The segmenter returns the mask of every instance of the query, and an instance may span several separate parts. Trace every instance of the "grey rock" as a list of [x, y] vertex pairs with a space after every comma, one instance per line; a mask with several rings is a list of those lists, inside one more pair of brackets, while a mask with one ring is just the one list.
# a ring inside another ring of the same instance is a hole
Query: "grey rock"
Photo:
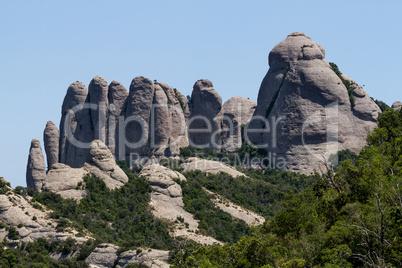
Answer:
[[201, 159], [196, 157], [191, 157], [187, 159], [186, 159], [182, 165], [181, 165], [184, 169], [183, 173], [184, 172], [199, 170], [203, 172], [209, 173], [212, 174], [218, 174], [222, 172], [226, 173], [231, 176], [234, 177], [238, 177], [245, 176], [246, 178], [246, 175], [238, 171], [234, 168], [222, 162], [214, 161], [205, 159]]
[[117, 252], [119, 248], [118, 246], [111, 244], [99, 244], [95, 249], [87, 258], [85, 262], [90, 265], [90, 267], [104, 268], [108, 268], [113, 267], [114, 264], [118, 257]]
[[355, 110], [352, 111], [347, 90], [338, 76], [334, 73], [325, 59], [325, 51], [323, 47], [302, 33], [292, 33], [285, 40], [276, 45], [269, 55], [269, 62], [270, 68], [263, 81], [260, 88], [256, 110], [248, 128], [260, 132], [247, 133], [246, 137], [256, 145], [266, 149], [271, 159], [271, 165], [276, 167], [306, 174], [315, 171], [324, 172], [325, 164], [331, 154], [343, 149], [349, 149], [357, 153], [366, 143], [366, 137], [376, 126], [375, 119], [378, 113], [379, 109], [369, 98], [366, 92], [360, 87], [356, 87], [354, 93], [356, 104]]
[[250, 120], [254, 113], [257, 103], [254, 101], [246, 98], [240, 97], [232, 97], [224, 103], [223, 107], [224, 115], [223, 123], [227, 131], [223, 133], [223, 139], [222, 150], [228, 152], [233, 152], [242, 145], [242, 134], [241, 130]]
[[120, 83], [116, 81], [112, 81], [109, 86], [108, 99], [109, 103], [108, 118], [107, 129], [108, 127], [106, 144], [110, 150], [115, 156], [118, 155], [116, 149], [116, 143], [119, 138], [119, 134], [118, 129], [119, 118], [124, 107], [124, 105], [128, 96], [128, 92], [126, 88]]
[[182, 93], [177, 90], [176, 89], [176, 94], [177, 98], [179, 101], [183, 111], [185, 117], [187, 121], [190, 119], [191, 115], [189, 105], [187, 99]]
[[[184, 210], [184, 205], [182, 197], [182, 190], [179, 184], [174, 181], [177, 180], [187, 180], [181, 173], [174, 171], [156, 163], [152, 160], [150, 160], [141, 171], [140, 175], [148, 179], [152, 188], [151, 199], [149, 205], [153, 208], [152, 213], [158, 218], [172, 222], [174, 226], [173, 236], [179, 236], [191, 239], [201, 244], [205, 244], [222, 243], [213, 238], [197, 234], [198, 226], [198, 221], [194, 219], [193, 215]], [[183, 223], [174, 223], [178, 217], [182, 217], [185, 223], [189, 223], [187, 228]]]
[[397, 101], [393, 103], [391, 107], [392, 109], [397, 110], [401, 110], [402, 106], [402, 102], [398, 101]]
[[127, 146], [123, 141], [119, 140], [119, 154], [118, 159], [125, 159], [129, 162], [131, 154], [137, 154], [140, 156], [148, 156], [150, 153], [150, 148], [149, 143], [150, 135], [149, 126], [151, 118], [152, 105], [154, 97], [155, 88], [153, 83], [150, 79], [140, 76], [134, 78], [131, 83], [129, 95], [126, 102], [124, 114], [125, 118], [125, 125], [120, 125], [121, 129], [118, 131], [125, 131], [125, 141], [131, 145]]
[[108, 85], [106, 80], [103, 77], [97, 76], [93, 78], [89, 85], [88, 102], [93, 105], [96, 105], [95, 109], [89, 109], [91, 120], [92, 125], [94, 128], [94, 133], [93, 138], [98, 139], [104, 142], [106, 141], [106, 119], [108, 107], [109, 106], [108, 99]]
[[165, 92], [159, 84], [155, 84], [154, 99], [152, 105], [151, 119], [149, 128], [151, 132], [151, 146], [152, 154], [156, 156], [164, 156], [169, 144], [169, 139], [172, 127], [172, 123], [169, 111], [168, 104], [168, 100], [167, 96]]
[[[84, 84], [78, 81], [71, 84], [67, 90], [67, 92], [63, 102], [62, 109], [61, 113], [62, 115], [60, 123], [60, 135], [59, 158], [59, 163], [67, 163], [67, 154], [68, 149], [71, 145], [68, 137], [67, 136], [68, 133], [74, 135], [77, 126], [77, 122], [75, 114], [71, 109], [75, 108], [79, 111], [79, 107], [83, 105], [87, 97], [88, 92]], [[71, 117], [71, 120], [67, 120], [67, 119]]]
[[48, 169], [52, 169], [50, 168], [55, 164], [59, 162], [59, 132], [57, 127], [52, 121], [48, 121], [45, 128], [44, 133], [44, 138], [43, 136], [44, 141], [45, 153], [46, 151]]
[[90, 152], [87, 161], [84, 166], [86, 170], [94, 176], [101, 179], [105, 181], [106, 186], [110, 189], [114, 189], [123, 185], [129, 181], [127, 176], [116, 163], [115, 157], [113, 155], [107, 147], [102, 141], [98, 140], [93, 140], [90, 145]]
[[167, 120], [169, 123], [169, 129], [165, 128], [164, 132], [167, 133], [168, 143], [167, 150], [165, 150], [164, 156], [177, 156], [180, 152], [180, 148], [188, 146], [187, 129], [187, 119], [186, 114], [188, 110], [188, 106], [187, 101], [183, 102], [181, 93], [175, 89], [172, 89], [168, 84], [164, 83], [157, 83], [156, 85], [160, 86], [163, 90], [167, 97], [167, 105], [168, 111]]
[[41, 147], [39, 140], [33, 139], [31, 142], [27, 166], [26, 178], [27, 186], [35, 190], [39, 190], [42, 188], [43, 182], [46, 176], [46, 169], [45, 162]]
[[365, 121], [369, 121], [376, 122], [377, 117], [381, 110], [375, 102], [370, 97], [364, 89], [360, 86], [352, 79], [346, 75], [342, 74], [343, 79], [350, 82], [351, 88], [353, 89], [354, 105], [353, 114], [357, 117]]
[[47, 189], [51, 191], [60, 194], [64, 198], [71, 198], [79, 200], [86, 197], [87, 193], [79, 187], [78, 188], [79, 184], [84, 185], [83, 177], [89, 173], [85, 168], [71, 168], [70, 166], [60, 163], [58, 163], [53, 165], [51, 170], [49, 171], [43, 184], [43, 188]]
[[213, 87], [213, 85], [211, 81], [204, 79], [200, 79], [194, 85], [191, 100], [190, 108], [191, 116], [188, 127], [188, 134], [190, 145], [193, 147], [201, 147], [210, 150], [215, 150], [220, 151], [221, 139], [221, 130], [223, 117], [222, 102], [221, 97]]
[[118, 259], [117, 268], [125, 267], [127, 265], [132, 264], [130, 263], [141, 265], [146, 265], [146, 267], [155, 268], [167, 268], [171, 266], [167, 263], [169, 256], [169, 251], [160, 250], [143, 248], [139, 248], [135, 250], [131, 250], [124, 252], [120, 255]]

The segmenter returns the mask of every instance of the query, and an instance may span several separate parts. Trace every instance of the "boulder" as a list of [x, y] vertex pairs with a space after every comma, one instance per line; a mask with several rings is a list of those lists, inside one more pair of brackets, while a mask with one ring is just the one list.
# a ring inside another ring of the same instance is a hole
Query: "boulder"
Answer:
[[113, 155], [102, 141], [98, 140], [91, 141], [89, 155], [86, 162], [84, 166], [87, 171], [94, 176], [103, 180], [109, 189], [114, 189], [120, 187], [128, 182], [128, 177], [124, 172], [116, 163], [116, 161]]
[[401, 110], [402, 106], [402, 102], [398, 101], [397, 101], [393, 103], [391, 107], [392, 109], [397, 110]]
[[111, 152], [116, 156], [118, 155], [116, 149], [116, 143], [119, 137], [118, 126], [119, 118], [122, 112], [125, 103], [128, 96], [128, 92], [126, 88], [120, 83], [116, 81], [112, 81], [109, 86], [108, 97], [109, 107], [107, 119], [108, 120], [107, 127], [108, 129], [107, 134], [107, 138], [106, 143]]
[[223, 122], [225, 130], [223, 133], [223, 137], [222, 150], [226, 152], [234, 152], [236, 149], [241, 147], [243, 141], [242, 134], [242, 130], [244, 127], [250, 120], [254, 112], [257, 105], [255, 101], [242, 97], [232, 97], [224, 103], [223, 107], [224, 117]]
[[41, 147], [39, 140], [33, 139], [31, 142], [27, 166], [26, 178], [27, 186], [35, 190], [39, 190], [41, 189], [46, 176], [46, 169], [45, 162]]
[[105, 243], [103, 244], [99, 244], [95, 249], [87, 258], [85, 261], [90, 266], [88, 267], [99, 268], [108, 268], [113, 267], [118, 257], [117, 250], [118, 252], [119, 247], [115, 245], [111, 244], [107, 244]]
[[270, 157], [272, 167], [308, 174], [314, 171], [325, 172], [326, 163], [330, 155], [346, 148], [358, 153], [366, 143], [366, 137], [376, 126], [375, 118], [380, 110], [376, 104], [370, 100], [368, 94], [356, 84], [353, 94], [355, 98], [355, 107], [352, 107], [347, 88], [325, 59], [325, 50], [321, 45], [313, 41], [306, 35], [298, 32], [289, 35], [286, 39], [275, 46], [269, 55], [269, 62], [270, 68], [262, 82], [259, 93], [256, 110], [246, 132], [246, 140], [250, 140], [253, 144], [265, 149]]
[[47, 189], [53, 192], [60, 194], [64, 198], [71, 198], [79, 200], [87, 196], [86, 191], [81, 189], [80, 184], [84, 186], [84, 182], [83, 178], [89, 173], [85, 168], [72, 168], [69, 166], [61, 163], [53, 164], [51, 171], [50, 169], [43, 184], [43, 188]]
[[119, 256], [116, 268], [121, 268], [127, 265], [131, 264], [144, 265], [151, 268], [167, 268], [171, 266], [167, 262], [169, 258], [169, 251], [141, 248], [137, 248], [139, 249], [126, 251], [119, 255]]
[[190, 146], [204, 148], [208, 150], [215, 150], [220, 151], [221, 143], [221, 132], [223, 116], [222, 103], [222, 98], [213, 87], [213, 85], [211, 81], [205, 79], [201, 79], [194, 84], [190, 106], [191, 118], [188, 125], [188, 134]]
[[47, 158], [47, 163], [48, 169], [52, 169], [50, 168], [55, 164], [59, 162], [59, 132], [57, 127], [52, 121], [48, 121], [45, 128], [44, 133], [44, 145]]

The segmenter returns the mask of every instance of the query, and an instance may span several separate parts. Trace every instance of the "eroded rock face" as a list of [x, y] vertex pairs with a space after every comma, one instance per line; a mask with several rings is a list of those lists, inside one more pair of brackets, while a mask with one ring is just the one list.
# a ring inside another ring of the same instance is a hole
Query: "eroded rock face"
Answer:
[[121, 149], [119, 147], [119, 152], [125, 155], [119, 155], [119, 159], [125, 159], [129, 161], [130, 157], [130, 154], [137, 154], [140, 156], [149, 156], [150, 152], [150, 146], [149, 141], [151, 137], [149, 129], [149, 125], [151, 117], [152, 105], [154, 97], [155, 89], [153, 82], [149, 79], [141, 76], [134, 78], [131, 83], [129, 95], [127, 99], [124, 113], [127, 124], [124, 126], [127, 142], [132, 144], [130, 149], [128, 146]]
[[223, 139], [222, 150], [226, 152], [233, 152], [242, 145], [242, 129], [250, 120], [254, 112], [257, 105], [255, 101], [242, 97], [232, 97], [224, 103], [223, 107], [224, 117], [223, 121], [224, 127], [228, 130], [223, 133]]
[[87, 174], [103, 180], [109, 189], [114, 189], [122, 186], [129, 181], [127, 176], [116, 163], [115, 158], [104, 143], [99, 140], [94, 140], [90, 145], [91, 149], [86, 163], [80, 168], [73, 168], [67, 165], [60, 163], [54, 164], [52, 168], [48, 173], [43, 183], [43, 187], [53, 192], [59, 193], [64, 198], [71, 198], [79, 200], [86, 197], [87, 193], [79, 185], [85, 185], [84, 178]]
[[123, 185], [129, 181], [127, 176], [116, 163], [116, 161], [113, 155], [102, 141], [98, 140], [94, 140], [90, 145], [90, 152], [86, 162], [84, 166], [86, 170], [94, 176], [101, 179], [105, 181], [106, 186], [111, 189], [114, 189]]
[[356, 86], [354, 90], [355, 102], [355, 108], [352, 109], [347, 89], [325, 59], [325, 51], [323, 47], [302, 33], [292, 33], [269, 53], [269, 62], [270, 68], [261, 85], [258, 98], [257, 107], [252, 120], [249, 125], [249, 129], [260, 131], [249, 134], [251, 142], [267, 149], [273, 160], [275, 167], [308, 174], [315, 170], [320, 171], [331, 154], [347, 148], [357, 153], [366, 143], [366, 136], [376, 127], [375, 118], [380, 110], [377, 105], [370, 100], [366, 92], [360, 87]]
[[112, 81], [109, 86], [108, 99], [109, 105], [107, 129], [108, 127], [107, 135], [107, 139], [106, 143], [111, 152], [116, 156], [117, 154], [116, 147], [116, 143], [119, 137], [118, 128], [119, 117], [124, 107], [124, 105], [128, 96], [128, 92], [126, 88], [120, 83], [116, 81]]
[[46, 168], [44, 158], [39, 140], [33, 139], [31, 143], [28, 160], [26, 178], [27, 186], [35, 190], [39, 190], [42, 188], [43, 182], [46, 176]]
[[74, 150], [74, 146], [70, 144], [70, 139], [68, 139], [67, 135], [74, 135], [77, 127], [77, 114], [71, 110], [78, 111], [83, 108], [82, 107], [85, 102], [88, 93], [85, 85], [78, 81], [71, 84], [68, 89], [62, 105], [62, 115], [60, 123], [60, 134], [59, 157], [59, 162], [67, 164], [74, 162], [74, 152], [71, 151]]
[[93, 78], [89, 85], [88, 103], [96, 105], [98, 107], [92, 107], [95, 109], [88, 109], [90, 115], [91, 123], [94, 128], [94, 133], [93, 135], [94, 139], [98, 139], [104, 142], [106, 141], [106, 119], [108, 107], [109, 106], [108, 99], [108, 91], [109, 87], [106, 80], [103, 77], [97, 76]]
[[114, 264], [118, 257], [117, 252], [119, 248], [118, 246], [112, 244], [108, 244], [104, 243], [106, 244], [101, 244], [97, 246], [93, 252], [89, 255], [85, 261], [86, 263], [90, 265], [90, 267], [104, 268], [108, 268], [113, 267]]
[[401, 110], [402, 106], [402, 102], [398, 101], [397, 101], [393, 103], [391, 108], [397, 110]]
[[116, 268], [121, 268], [127, 265], [132, 264], [136, 264], [140, 265], [141, 264], [146, 265], [146, 267], [155, 268], [167, 268], [171, 266], [167, 262], [169, 258], [169, 251], [160, 250], [152, 249], [140, 248], [136, 250], [131, 250], [124, 252], [119, 256]]
[[182, 165], [180, 165], [184, 168], [184, 172], [191, 171], [200, 170], [200, 171], [212, 174], [218, 174], [222, 172], [226, 173], [233, 177], [238, 177], [245, 176], [246, 178], [246, 175], [238, 171], [234, 168], [222, 162], [214, 161], [205, 159], [201, 159], [196, 157], [191, 157], [187, 159], [186, 159]]
[[200, 79], [194, 85], [191, 100], [190, 108], [191, 116], [188, 127], [188, 134], [190, 146], [204, 148], [208, 150], [215, 150], [220, 151], [222, 142], [220, 133], [222, 126], [223, 115], [222, 104], [222, 98], [214, 88], [212, 82], [205, 79]]
[[[184, 223], [180, 223], [176, 224], [172, 235], [175, 236], [180, 236], [188, 238], [202, 244], [222, 243], [213, 238], [197, 234], [198, 226], [198, 221], [194, 219], [193, 215], [184, 210], [184, 205], [182, 197], [182, 190], [179, 184], [174, 181], [177, 180], [186, 180], [186, 178], [180, 173], [167, 168], [150, 160], [144, 167], [139, 175], [146, 177], [150, 182], [152, 190], [150, 204], [153, 208], [152, 213], [158, 218], [174, 222], [180, 217], [184, 218]], [[183, 224], [188, 222], [188, 228]]]
[[51, 170], [49, 171], [43, 184], [43, 188], [47, 189], [51, 191], [60, 194], [64, 198], [71, 198], [79, 200], [87, 196], [86, 191], [78, 187], [79, 184], [83, 184], [84, 182], [83, 178], [89, 173], [86, 169], [82, 168], [71, 168], [70, 166], [60, 163], [58, 163], [53, 165]]
[[46, 151], [48, 169], [52, 169], [50, 168], [55, 164], [59, 162], [59, 132], [57, 127], [52, 121], [48, 121], [45, 128], [44, 133], [44, 138], [43, 136], [44, 141], [45, 153]]
[[[90, 237], [77, 237], [75, 236], [78, 232], [72, 229], [67, 232], [61, 232], [56, 230], [57, 223], [56, 220], [49, 217], [48, 213], [51, 212], [42, 205], [43, 210], [33, 206], [32, 197], [28, 196], [22, 196], [15, 193], [9, 186], [7, 194], [0, 194], [0, 222], [10, 226], [14, 226], [19, 233], [19, 242], [24, 242], [26, 243], [34, 241], [41, 237], [46, 237], [47, 240], [54, 241], [65, 242], [68, 237], [74, 237], [77, 244], [82, 244]], [[5, 228], [0, 229], [0, 238], [2, 242], [4, 238], [8, 233]]]

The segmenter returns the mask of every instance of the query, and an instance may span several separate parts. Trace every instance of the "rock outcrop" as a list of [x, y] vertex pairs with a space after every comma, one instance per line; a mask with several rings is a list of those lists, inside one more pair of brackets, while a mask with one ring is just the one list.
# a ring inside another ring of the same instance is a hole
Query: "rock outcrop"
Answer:
[[[183, 223], [177, 223], [172, 234], [174, 236], [184, 237], [195, 241], [201, 244], [205, 244], [222, 243], [213, 238], [197, 234], [198, 230], [198, 221], [194, 219], [193, 215], [184, 210], [184, 205], [182, 197], [182, 190], [179, 184], [176, 183], [175, 180], [187, 180], [181, 173], [174, 171], [156, 163], [153, 163], [151, 159], [150, 162], [145, 165], [140, 174], [149, 180], [153, 190], [151, 194], [150, 206], [153, 207], [152, 213], [157, 217], [174, 223], [180, 217], [184, 219]], [[188, 223], [188, 227], [184, 225]]]
[[116, 161], [113, 155], [102, 141], [98, 140], [94, 140], [90, 145], [90, 152], [84, 167], [88, 172], [94, 176], [103, 180], [109, 189], [114, 189], [122, 186], [128, 182], [128, 177], [124, 172], [116, 163]]
[[90, 116], [91, 125], [93, 126], [94, 130], [93, 138], [100, 140], [105, 143], [106, 139], [106, 119], [108, 107], [109, 106], [108, 99], [108, 93], [109, 87], [106, 80], [103, 77], [97, 76], [93, 78], [89, 85], [88, 100], [87, 102], [90, 104], [95, 104], [96, 106], [90, 109], [88, 109]]
[[225, 130], [222, 135], [223, 137], [222, 150], [226, 152], [234, 152], [236, 149], [241, 147], [243, 140], [242, 133], [242, 129], [250, 120], [254, 113], [257, 103], [252, 100], [242, 97], [232, 97], [223, 104], [223, 108], [224, 116], [223, 122]]
[[48, 169], [52, 169], [50, 168], [55, 164], [59, 162], [59, 132], [57, 127], [52, 121], [48, 121], [45, 128], [44, 133], [44, 138], [43, 136], [45, 150], [47, 158], [47, 163]]
[[60, 194], [64, 198], [71, 198], [79, 200], [85, 197], [88, 193], [79, 186], [85, 184], [84, 179], [85, 175], [90, 175], [102, 179], [110, 190], [120, 187], [129, 181], [127, 176], [116, 163], [115, 158], [102, 141], [98, 140], [94, 140], [90, 145], [90, 152], [86, 162], [82, 168], [71, 168], [70, 166], [60, 163], [54, 164], [43, 181], [43, 187], [49, 190]]
[[392, 109], [397, 110], [401, 110], [402, 106], [402, 102], [398, 101], [397, 101], [393, 103], [391, 107]]
[[184, 168], [184, 172], [198, 170], [208, 173], [213, 174], [218, 174], [222, 172], [226, 173], [231, 176], [234, 177], [238, 177], [245, 176], [246, 178], [246, 175], [238, 171], [234, 168], [222, 162], [214, 161], [205, 159], [201, 159], [196, 157], [191, 157], [187, 159], [186, 159], [182, 165], [180, 165]]
[[26, 178], [27, 186], [35, 190], [39, 190], [42, 188], [43, 182], [46, 176], [46, 168], [44, 158], [39, 140], [33, 139], [31, 142], [27, 166]]
[[[8, 191], [4, 194], [0, 194], [0, 222], [4, 223], [9, 226], [14, 226], [19, 233], [19, 241], [25, 243], [34, 241], [41, 237], [54, 241], [64, 242], [69, 237], [73, 237], [79, 245], [83, 243], [89, 238], [87, 237], [75, 237], [78, 232], [73, 229], [62, 232], [56, 230], [57, 222], [56, 220], [49, 217], [48, 213], [53, 212], [32, 201], [32, 197], [25, 195], [24, 196], [17, 194], [8, 186]], [[4, 229], [0, 228], [0, 238], [2, 241], [8, 232]]]
[[221, 137], [221, 132], [223, 116], [222, 103], [222, 98], [213, 87], [213, 85], [211, 81], [204, 79], [200, 79], [194, 85], [191, 100], [190, 108], [191, 116], [188, 127], [188, 133], [190, 146], [195, 147], [200, 147], [209, 150], [215, 150], [220, 151], [222, 142]]
[[151, 268], [169, 268], [167, 261], [169, 257], [169, 252], [167, 251], [153, 249], [141, 248], [137, 248], [136, 250], [132, 250], [126, 251], [118, 255], [118, 251], [119, 247], [112, 244], [105, 244], [99, 244], [91, 254], [90, 254], [85, 261], [90, 267], [95, 268], [107, 268], [114, 267], [121, 268], [127, 265], [131, 264], [144, 265]]
[[119, 248], [118, 246], [112, 244], [108, 244], [104, 243], [105, 244], [99, 244], [91, 254], [89, 255], [85, 261], [90, 267], [95, 268], [108, 268], [113, 267], [118, 257], [117, 252]]
[[292, 33], [269, 53], [269, 62], [270, 68], [263, 81], [260, 88], [256, 110], [248, 129], [253, 131], [248, 132], [247, 136], [253, 143], [266, 150], [271, 156], [273, 166], [307, 174], [315, 170], [320, 171], [331, 154], [343, 149], [349, 149], [357, 153], [366, 143], [366, 137], [376, 126], [376, 117], [380, 111], [378, 107], [361, 87], [354, 85], [353, 94], [355, 101], [355, 107], [352, 107], [347, 88], [325, 59], [325, 51], [323, 47], [302, 33]]

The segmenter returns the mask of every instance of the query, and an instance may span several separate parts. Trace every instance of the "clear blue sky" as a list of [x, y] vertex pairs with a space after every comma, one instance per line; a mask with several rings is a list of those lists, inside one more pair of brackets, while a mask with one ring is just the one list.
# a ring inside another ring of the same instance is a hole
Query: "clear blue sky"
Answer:
[[141, 75], [167, 83], [189, 96], [196, 80], [203, 78], [211, 80], [224, 101], [233, 96], [241, 96], [256, 100], [261, 81], [268, 69], [267, 57], [270, 50], [292, 32], [301, 31], [326, 48], [326, 60], [337, 63], [341, 70], [362, 85], [372, 97], [382, 100], [391, 105], [393, 101], [402, 100], [401, 74], [402, 48], [402, 1], [235, 1], [144, 1], [25, 1], [0, 1], [0, 90], [1, 94], [0, 117], [0, 176], [4, 176], [14, 187], [20, 185], [25, 186], [25, 176], [30, 140], [35, 138], [43, 140], [43, 130], [48, 119], [59, 125], [63, 98], [70, 83], [79, 80], [87, 85], [95, 75], [103, 76], [109, 82], [116, 79], [128, 87], [133, 77]]

